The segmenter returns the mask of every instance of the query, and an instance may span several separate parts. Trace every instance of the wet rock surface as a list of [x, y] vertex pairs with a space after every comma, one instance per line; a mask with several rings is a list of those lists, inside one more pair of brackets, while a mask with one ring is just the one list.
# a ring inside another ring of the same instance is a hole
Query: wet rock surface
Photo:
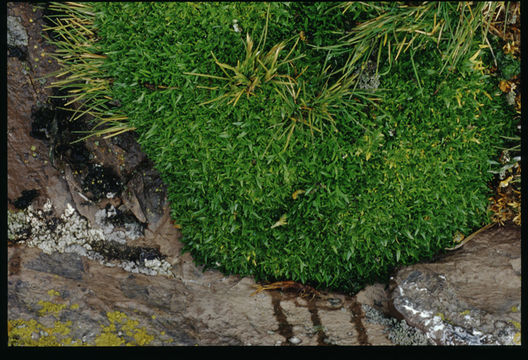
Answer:
[[[322, 292], [318, 297], [306, 297], [290, 289], [255, 292], [257, 284], [251, 279], [224, 275], [215, 271], [204, 271], [194, 264], [190, 255], [181, 253], [180, 231], [172, 224], [163, 184], [152, 164], [141, 151], [131, 132], [107, 140], [91, 139], [73, 144], [75, 130], [83, 130], [83, 120], [69, 123], [69, 113], [59, 108], [65, 103], [63, 95], [47, 87], [54, 79], [38, 80], [58, 67], [46, 54], [53, 50], [42, 40], [43, 10], [30, 3], [8, 3], [8, 15], [17, 20], [11, 31], [24, 30], [27, 38], [27, 57], [8, 55], [8, 152], [8, 329], [12, 345], [281, 345], [421, 345], [438, 343], [439, 334], [431, 334], [411, 317], [403, 321], [387, 315], [391, 309], [408, 300], [395, 297], [396, 286], [391, 298], [388, 285], [375, 284], [354, 295]], [[479, 299], [468, 310], [494, 312], [491, 308], [479, 308]], [[401, 287], [408, 277], [403, 269], [396, 276]], [[465, 287], [479, 294], [478, 284], [472, 288], [469, 278]], [[460, 271], [472, 276], [472, 270], [461, 267]], [[508, 304], [520, 308], [520, 301]], [[511, 239], [520, 234], [508, 233]], [[515, 256], [508, 259], [518, 264]], [[517, 295], [512, 287], [512, 299]]]
[[487, 230], [454, 252], [433, 263], [411, 266], [399, 271], [393, 279], [394, 287], [391, 294], [391, 302], [394, 314], [408, 323], [424, 331], [432, 340], [441, 345], [451, 345], [468, 344], [472, 345], [493, 344], [507, 345], [520, 344], [521, 304], [521, 256], [520, 227], [513, 225], [498, 227]]

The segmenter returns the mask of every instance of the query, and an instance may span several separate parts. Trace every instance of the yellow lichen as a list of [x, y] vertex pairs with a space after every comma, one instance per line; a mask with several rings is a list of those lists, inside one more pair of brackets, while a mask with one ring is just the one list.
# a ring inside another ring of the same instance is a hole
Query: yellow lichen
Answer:
[[114, 333], [110, 331], [107, 331], [103, 330], [103, 332], [96, 337], [95, 341], [95, 345], [98, 346], [120, 346], [124, 345], [125, 341], [121, 337]]
[[123, 321], [127, 319], [126, 313], [125, 315], [124, 313], [117, 311], [113, 311], [115, 312], [107, 312], [107, 314], [106, 314], [109, 321], [113, 324], [117, 322], [117, 323], [121, 323]]
[[80, 345], [83, 343], [79, 340], [74, 341], [70, 338], [65, 338], [71, 331], [71, 320], [64, 323], [59, 321], [54, 322], [51, 327], [47, 327], [34, 319], [26, 320], [17, 319], [8, 321], [8, 346], [69, 346]]
[[[154, 336], [148, 333], [144, 327], [138, 327], [140, 321], [128, 319], [127, 315], [118, 311], [113, 312], [107, 312], [107, 318], [109, 321], [109, 325], [102, 325], [102, 332], [95, 340], [97, 346], [120, 346], [125, 345], [129, 346], [133, 345], [137, 345], [141, 346], [150, 344], [154, 340]], [[122, 335], [125, 335], [133, 341], [127, 341]]]
[[150, 344], [154, 339], [154, 336], [153, 336], [147, 332], [144, 328], [135, 328], [132, 336], [136, 345], [142, 346]]
[[30, 345], [33, 341], [32, 335], [34, 332], [38, 333], [37, 326], [37, 321], [33, 319], [26, 321], [16, 319], [18, 320], [8, 320], [8, 346], [19, 345]]
[[[145, 328], [139, 326], [140, 322], [137, 320], [129, 319], [125, 313], [116, 311], [106, 313], [108, 325], [101, 325], [101, 332], [95, 339], [93, 344], [86, 343], [82, 340], [76, 339], [72, 339], [70, 335], [72, 331], [72, 321], [63, 322], [56, 320], [49, 326], [43, 325], [51, 323], [47, 317], [42, 323], [35, 319], [26, 320], [20, 319], [9, 320], [7, 325], [8, 331], [8, 346], [80, 346], [85, 345], [108, 346], [141, 346], [148, 345], [155, 339], [154, 335], [148, 333]], [[79, 304], [63, 304], [40, 300], [36, 303], [42, 307], [37, 311], [38, 317], [54, 316], [57, 320], [63, 309], [79, 310]], [[53, 298], [61, 295], [55, 290], [49, 290], [48, 295]], [[160, 335], [165, 336], [164, 331]], [[152, 315], [152, 319], [157, 318]]]
[[521, 329], [521, 325], [520, 323], [516, 321], [510, 320], [510, 321], [516, 329], [520, 330]]
[[515, 333], [513, 339], [514, 343], [520, 345], [521, 343], [521, 334], [522, 333], [519, 332]]
[[60, 296], [60, 293], [57, 291], [52, 289], [47, 292], [50, 297], [59, 296]]
[[49, 314], [53, 315], [57, 317], [59, 313], [60, 312], [65, 308], [68, 306], [65, 304], [57, 304], [52, 302], [40, 300], [37, 303], [43, 307], [38, 311], [39, 316], [44, 316]]

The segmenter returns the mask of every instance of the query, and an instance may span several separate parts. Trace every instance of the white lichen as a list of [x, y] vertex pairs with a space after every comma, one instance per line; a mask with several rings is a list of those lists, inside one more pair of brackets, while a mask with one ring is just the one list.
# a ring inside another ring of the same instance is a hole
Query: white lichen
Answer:
[[237, 19], [233, 19], [233, 28], [235, 32], [240, 33], [242, 32], [242, 30], [239, 26], [238, 24], [238, 20]]
[[[51, 217], [52, 202], [47, 200], [42, 210], [35, 210], [31, 204], [24, 211], [14, 212], [8, 211], [8, 238], [10, 242], [22, 243], [31, 247], [37, 247], [47, 254], [56, 252], [63, 253], [74, 253], [97, 261], [107, 266], [118, 266], [128, 271], [150, 275], [156, 275], [161, 274], [171, 276], [171, 264], [162, 259], [155, 259], [145, 260], [141, 263], [130, 261], [108, 261], [104, 256], [93, 249], [92, 244], [104, 242], [114, 242], [122, 244], [126, 243], [126, 236], [124, 231], [114, 231], [114, 226], [110, 224], [102, 229], [92, 227], [88, 221], [78, 213], [74, 207], [68, 203], [64, 212], [58, 220]], [[137, 235], [138, 228], [131, 226], [126, 233]], [[96, 219], [102, 220], [101, 216], [109, 215], [103, 209], [104, 213], [96, 214]], [[111, 215], [113, 209], [109, 209]]]
[[[422, 309], [419, 304], [412, 302], [405, 297], [405, 292], [402, 286], [398, 286], [396, 289], [400, 295], [401, 308], [416, 320], [425, 331], [425, 336], [433, 342], [448, 345], [454, 345], [461, 344], [474, 345], [493, 344], [497, 345], [502, 344], [506, 344], [513, 345], [515, 330], [511, 327], [502, 331], [503, 335], [498, 338], [490, 334], [486, 334], [476, 329], [479, 324], [479, 320], [469, 314], [465, 314], [464, 318], [464, 324], [457, 325], [446, 319], [439, 313], [434, 314], [433, 311]], [[417, 290], [421, 292], [426, 289], [418, 287], [416, 283], [408, 284], [409, 289]]]

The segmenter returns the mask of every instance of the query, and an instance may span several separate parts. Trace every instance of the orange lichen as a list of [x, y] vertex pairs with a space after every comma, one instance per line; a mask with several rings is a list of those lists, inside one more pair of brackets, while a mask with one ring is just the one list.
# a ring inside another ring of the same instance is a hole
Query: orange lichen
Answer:
[[510, 220], [517, 225], [521, 226], [521, 193], [517, 188], [521, 175], [521, 167], [519, 162], [516, 167], [512, 168], [512, 174], [504, 180], [500, 182], [496, 190], [496, 194], [488, 199], [492, 202], [491, 203], [489, 208], [492, 213], [492, 221], [502, 225]]

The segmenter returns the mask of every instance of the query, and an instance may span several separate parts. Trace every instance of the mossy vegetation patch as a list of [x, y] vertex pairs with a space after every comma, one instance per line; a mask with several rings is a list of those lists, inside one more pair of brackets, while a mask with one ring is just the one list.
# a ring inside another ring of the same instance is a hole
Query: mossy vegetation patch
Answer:
[[[386, 278], [394, 267], [432, 258], [451, 245], [457, 233], [468, 234], [489, 222], [488, 205], [491, 160], [497, 155], [497, 148], [514, 128], [512, 112], [497, 89], [497, 80], [486, 70], [492, 58], [481, 27], [494, 11], [481, 4], [443, 5], [332, 3], [95, 3], [90, 6], [94, 37], [91, 57], [98, 62], [97, 73], [105, 76], [103, 95], [114, 104], [109, 110], [114, 133], [135, 128], [142, 147], [166, 182], [173, 217], [182, 230], [185, 247], [197, 263], [231, 274], [254, 276], [258, 281], [292, 280], [321, 287], [355, 291], [368, 282]], [[368, 60], [376, 64], [374, 72], [376, 86], [361, 89], [357, 84]], [[406, 22], [383, 22], [392, 15], [415, 21], [406, 29]], [[380, 32], [396, 23], [397, 36]], [[458, 46], [463, 30], [469, 39]], [[460, 13], [467, 17], [459, 27]], [[110, 135], [111, 127], [99, 135]]]

